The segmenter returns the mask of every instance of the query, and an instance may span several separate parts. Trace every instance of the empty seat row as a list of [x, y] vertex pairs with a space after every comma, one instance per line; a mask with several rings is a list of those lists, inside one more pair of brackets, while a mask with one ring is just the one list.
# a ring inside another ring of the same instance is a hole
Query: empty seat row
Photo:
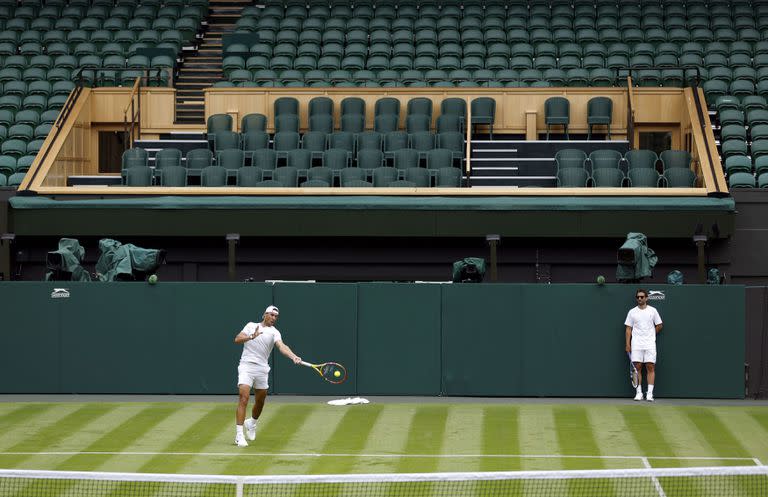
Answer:
[[684, 150], [665, 150], [659, 155], [650, 150], [639, 149], [627, 151], [623, 156], [619, 151], [607, 149], [595, 150], [588, 155], [581, 149], [561, 149], [555, 156], [555, 163], [558, 171], [566, 169], [582, 169], [593, 174], [597, 169], [617, 169], [623, 171], [629, 171], [635, 169], [645, 169], [658, 170], [665, 172], [671, 169], [690, 169], [691, 163], [691, 154]]
[[[258, 167], [245, 167], [238, 170], [234, 180], [234, 186], [245, 187], [281, 188], [288, 187], [332, 187], [336, 185], [347, 188], [362, 187], [461, 187], [461, 172], [455, 168], [443, 168], [436, 170], [417, 168], [402, 170], [389, 167], [383, 167], [369, 171], [353, 167], [341, 170], [336, 181], [331, 171], [324, 167], [317, 167], [306, 170], [302, 175], [295, 167], [288, 166], [270, 170], [264, 170]], [[190, 177], [186, 169], [179, 166], [171, 166], [161, 171], [160, 176], [155, 176], [151, 168], [144, 165], [127, 170], [124, 182], [125, 186], [146, 187], [156, 185], [170, 187], [181, 187], [188, 186]], [[227, 170], [220, 166], [208, 166], [200, 171], [200, 187], [223, 187], [231, 185]]]
[[646, 188], [669, 187], [691, 188], [695, 186], [697, 179], [695, 174], [692, 170], [683, 168], [674, 168], [666, 170], [662, 176], [655, 169], [643, 168], [629, 169], [626, 174], [621, 169], [611, 168], [594, 169], [591, 173], [582, 168], [568, 168], [557, 171], [557, 187], [635, 187]]
[[[682, 44], [670, 43], [637, 43], [631, 45], [619, 42], [607, 44], [598, 42], [582, 44], [569, 42], [555, 43], [538, 43], [499, 41], [486, 43], [484, 39], [462, 44], [461, 37], [451, 40], [442, 33], [437, 42], [430, 41], [418, 43], [393, 41], [388, 35], [381, 38], [345, 43], [341, 41], [323, 41], [321, 37], [302, 33], [297, 43], [286, 42], [272, 43], [262, 41], [248, 45], [244, 43], [231, 43], [224, 47], [224, 55], [294, 56], [299, 55], [321, 56], [368, 55], [401, 55], [416, 56], [459, 55], [464, 53], [477, 55], [504, 56], [526, 56], [532, 58], [540, 56], [575, 56], [579, 57], [642, 56], [672, 55], [686, 59], [681, 62], [687, 64], [694, 63], [700, 65], [727, 65], [731, 63], [742, 65], [750, 65], [747, 58], [761, 58], [768, 53], [768, 41], [753, 43], [739, 41], [728, 43], [717, 41], [704, 44], [692, 42]], [[689, 61], [690, 56], [702, 58]], [[710, 57], [706, 64], [702, 63], [705, 57]]]
[[228, 131], [221, 131], [213, 134], [213, 151], [218, 152], [225, 150], [242, 150], [246, 153], [252, 153], [257, 150], [270, 149], [276, 152], [278, 156], [285, 156], [289, 151], [297, 149], [307, 150], [315, 156], [321, 156], [327, 149], [343, 149], [351, 156], [362, 150], [379, 150], [390, 156], [396, 151], [402, 149], [414, 149], [423, 155], [433, 149], [449, 149], [458, 160], [464, 156], [464, 138], [462, 133], [455, 131], [434, 134], [430, 132], [409, 133], [400, 131], [385, 133], [374, 131], [355, 133], [341, 131], [333, 133], [309, 132], [300, 137], [296, 132], [277, 132], [272, 138], [265, 132], [252, 131], [241, 135]]
[[372, 169], [389, 166], [402, 170], [423, 165], [430, 169], [439, 169], [445, 167], [454, 167], [460, 163], [454, 150], [443, 148], [420, 150], [404, 147], [386, 153], [378, 148], [361, 148], [354, 153], [342, 148], [332, 148], [317, 152], [305, 149], [294, 149], [283, 151], [282, 155], [272, 149], [260, 149], [248, 152], [237, 149], [227, 149], [214, 153], [206, 149], [196, 149], [188, 152], [185, 158], [178, 149], [161, 149], [151, 161], [146, 150], [139, 148], [132, 148], [125, 151], [122, 158], [122, 168], [123, 174], [129, 169], [136, 167], [152, 166], [158, 173], [169, 166], [182, 166], [196, 174], [205, 167], [216, 165], [233, 172], [243, 167], [252, 166], [267, 170], [275, 169], [284, 164], [301, 170], [308, 169], [318, 165], [334, 170], [339, 170], [354, 166], [363, 169]]

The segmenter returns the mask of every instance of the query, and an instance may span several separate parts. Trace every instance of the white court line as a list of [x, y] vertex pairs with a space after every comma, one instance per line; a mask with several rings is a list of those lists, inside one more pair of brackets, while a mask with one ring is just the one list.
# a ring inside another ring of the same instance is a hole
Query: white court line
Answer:
[[[657, 492], [660, 497], [667, 497], [657, 478], [654, 475], [651, 479]], [[642, 457], [642, 462], [646, 468], [651, 469], [652, 467], [650, 463], [646, 457]]]
[[757, 458], [752, 458], [752, 459], [758, 467], [759, 466], [763, 466], [762, 462]]
[[0, 455], [58, 455], [65, 456], [88, 455], [108, 455], [155, 456], [159, 455], [174, 456], [209, 456], [216, 457], [225, 456], [288, 457], [345, 457], [368, 458], [521, 458], [545, 458], [607, 459], [640, 460], [645, 464], [649, 464], [647, 459], [684, 460], [731, 460], [738, 461], [751, 460], [762, 466], [756, 458], [746, 457], [690, 456], [649, 456], [597, 455], [569, 455], [547, 454], [390, 454], [338, 453], [298, 453], [250, 452], [246, 451], [230, 452], [127, 452], [91, 451], [55, 451], [31, 452], [18, 451], [8, 452], [0, 451]]

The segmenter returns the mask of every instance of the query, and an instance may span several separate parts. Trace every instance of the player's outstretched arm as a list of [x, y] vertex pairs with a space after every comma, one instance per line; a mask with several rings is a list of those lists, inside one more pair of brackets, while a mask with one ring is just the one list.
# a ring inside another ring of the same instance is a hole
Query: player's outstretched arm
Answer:
[[294, 353], [290, 348], [290, 347], [283, 342], [278, 340], [275, 345], [277, 346], [279, 351], [285, 356], [291, 360], [292, 360], [294, 364], [298, 364], [301, 362], [301, 358]]

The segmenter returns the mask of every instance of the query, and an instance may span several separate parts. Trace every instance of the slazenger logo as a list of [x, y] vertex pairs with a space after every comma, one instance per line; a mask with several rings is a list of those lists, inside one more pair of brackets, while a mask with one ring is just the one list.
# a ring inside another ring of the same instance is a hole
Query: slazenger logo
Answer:
[[660, 291], [649, 290], [648, 295], [648, 300], [665, 300], [665, 296], [664, 292]]
[[64, 288], [54, 288], [52, 292], [51, 293], [51, 297], [52, 299], [61, 298], [68, 298], [70, 297], [70, 293], [68, 289]]

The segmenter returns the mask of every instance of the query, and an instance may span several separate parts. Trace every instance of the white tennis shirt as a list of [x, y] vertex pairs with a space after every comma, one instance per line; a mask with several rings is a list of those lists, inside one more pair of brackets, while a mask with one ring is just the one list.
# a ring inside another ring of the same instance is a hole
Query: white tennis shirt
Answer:
[[625, 322], [625, 326], [632, 326], [632, 333], [631, 346], [632, 350], [642, 350], [655, 348], [656, 340], [656, 335], [655, 326], [662, 323], [659, 313], [654, 307], [647, 305], [645, 309], [641, 309], [636, 306], [629, 311]]
[[264, 326], [259, 323], [250, 322], [245, 325], [242, 332], [250, 336], [258, 329], [261, 333], [257, 338], [248, 341], [244, 343], [240, 362], [252, 363], [269, 368], [268, 361], [275, 343], [282, 340], [280, 332], [274, 327], [270, 327]]

